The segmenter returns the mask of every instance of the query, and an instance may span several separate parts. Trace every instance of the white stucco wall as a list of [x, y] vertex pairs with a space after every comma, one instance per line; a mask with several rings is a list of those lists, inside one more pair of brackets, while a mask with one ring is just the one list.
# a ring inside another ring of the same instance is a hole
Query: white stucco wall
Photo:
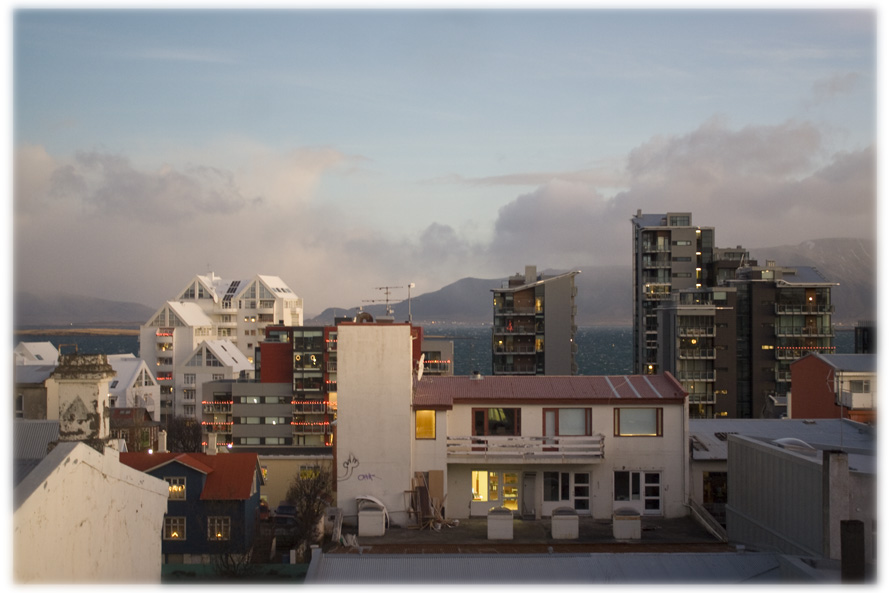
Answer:
[[338, 327], [338, 361], [337, 468], [338, 506], [343, 509], [344, 521], [354, 521], [357, 515], [356, 496], [365, 495], [375, 496], [383, 502], [393, 523], [404, 525], [407, 520], [405, 491], [411, 489], [412, 467], [413, 416], [412, 409], [412, 340], [409, 325], [375, 324], [343, 325]]
[[108, 449], [104, 455], [81, 443], [64, 443], [59, 445], [16, 487], [15, 500], [23, 499], [14, 512], [13, 527], [14, 580], [18, 583], [161, 583], [161, 535], [169, 490], [166, 482], [121, 464], [116, 451]]

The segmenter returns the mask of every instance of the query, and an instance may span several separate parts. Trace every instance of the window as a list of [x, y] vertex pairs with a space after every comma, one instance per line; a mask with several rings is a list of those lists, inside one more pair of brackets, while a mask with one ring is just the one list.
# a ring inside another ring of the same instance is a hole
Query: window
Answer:
[[186, 540], [186, 517], [165, 517], [164, 524], [163, 539], [168, 540]]
[[186, 477], [166, 477], [165, 479], [168, 483], [168, 498], [172, 500], [186, 500]]
[[589, 436], [592, 434], [591, 423], [591, 408], [568, 408], [550, 409], [544, 408], [544, 436]]
[[643, 512], [647, 514], [661, 514], [661, 484], [659, 472], [621, 471], [615, 471], [614, 476], [614, 502], [641, 502]]
[[195, 385], [196, 383], [196, 375], [192, 373], [187, 373], [183, 375], [183, 383], [187, 385]]
[[496, 501], [500, 498], [498, 494], [499, 488], [498, 473], [485, 471], [472, 471], [472, 492], [474, 501]]
[[436, 414], [434, 410], [417, 410], [415, 413], [415, 439], [436, 439]]
[[18, 394], [16, 398], [15, 417], [18, 418], [24, 418], [24, 394]]
[[614, 436], [662, 436], [662, 408], [614, 408]]
[[849, 384], [850, 386], [850, 392], [855, 393], [871, 393], [870, 380], [850, 380]]
[[510, 435], [517, 436], [521, 434], [520, 419], [520, 408], [488, 408], [486, 409], [473, 409], [473, 436], [496, 435]]
[[208, 540], [215, 541], [226, 541], [230, 539], [231, 523], [230, 517], [226, 516], [210, 516], [208, 519]]
[[543, 472], [544, 501], [551, 502], [565, 502], [570, 504], [577, 510], [590, 511], [590, 473]]

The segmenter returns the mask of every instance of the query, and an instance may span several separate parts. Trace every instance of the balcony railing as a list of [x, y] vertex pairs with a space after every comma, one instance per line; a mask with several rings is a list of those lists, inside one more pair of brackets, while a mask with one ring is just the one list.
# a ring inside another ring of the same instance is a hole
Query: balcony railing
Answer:
[[834, 337], [834, 330], [830, 327], [787, 327], [777, 326], [775, 329], [775, 335], [780, 337], [797, 336], [820, 337]]
[[866, 409], [875, 409], [875, 393], [871, 392], [853, 392], [846, 390], [841, 391], [840, 403], [846, 408], [855, 410]]
[[679, 349], [679, 359], [716, 359], [716, 350], [708, 348], [708, 349], [703, 348], [701, 349]]
[[468, 462], [476, 462], [485, 457], [491, 458], [495, 457], [506, 461], [511, 458], [520, 459], [526, 463], [551, 463], [553, 459], [566, 457], [583, 458], [587, 461], [604, 459], [604, 435], [593, 435], [591, 436], [572, 436], [552, 437], [530, 436], [526, 437], [516, 436], [481, 436], [447, 437], [446, 450], [450, 462], [464, 457]]
[[213, 413], [223, 413], [230, 414], [232, 411], [232, 402], [202, 402], [203, 410], [204, 413], [212, 414]]
[[495, 315], [535, 315], [536, 309], [534, 306], [528, 307], [515, 306], [511, 307], [502, 306], [498, 307], [495, 307], [494, 311]]
[[711, 371], [679, 371], [676, 377], [679, 381], [715, 381], [715, 372]]
[[513, 326], [494, 326], [494, 334], [496, 335], [500, 334], [517, 335], [535, 335], [536, 330], [534, 325], [515, 325]]
[[715, 336], [715, 327], [681, 327], [677, 329], [680, 337], [711, 337]]
[[495, 348], [494, 353], [497, 354], [533, 354], [537, 351], [535, 345], [514, 345], [512, 346], [508, 346], [501, 348]]
[[293, 403], [293, 412], [297, 414], [325, 414], [334, 411], [335, 409], [330, 402], [322, 401], [315, 401], [311, 400], [307, 401], [295, 401]]
[[536, 372], [536, 364], [496, 364], [492, 366], [494, 374], [527, 374], [534, 375]]
[[202, 428], [205, 432], [210, 433], [232, 433], [232, 422], [213, 423], [207, 422], [202, 422]]
[[326, 434], [329, 430], [330, 422], [293, 422], [293, 435], [318, 434]]
[[775, 310], [776, 314], [781, 314], [785, 315], [792, 314], [833, 314], [835, 310], [834, 305], [810, 304], [777, 304], [775, 306]]

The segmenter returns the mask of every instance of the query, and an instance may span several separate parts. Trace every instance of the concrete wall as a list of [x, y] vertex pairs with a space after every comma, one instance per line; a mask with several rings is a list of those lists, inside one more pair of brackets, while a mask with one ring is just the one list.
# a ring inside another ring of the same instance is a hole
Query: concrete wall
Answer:
[[308, 467], [317, 466], [332, 473], [332, 457], [289, 455], [259, 455], [259, 464], [265, 471], [265, 482], [261, 487], [260, 493], [261, 497], [266, 499], [271, 509], [274, 510], [286, 497], [287, 491], [293, 479], [299, 474], [301, 467], [308, 466]]
[[47, 457], [15, 490], [17, 505], [14, 515], [14, 578], [17, 583], [161, 583], [161, 533], [167, 504], [168, 488], [167, 483], [119, 463], [117, 452], [107, 449], [105, 456], [81, 443], [65, 443], [57, 446]]
[[412, 467], [412, 443], [414, 439], [414, 418], [412, 410], [412, 339], [409, 326], [404, 324], [367, 324], [340, 324], [338, 335], [338, 367], [337, 468], [338, 506], [343, 509], [345, 521], [357, 518], [356, 496], [369, 495], [380, 499], [385, 505], [392, 521], [403, 525], [407, 520], [405, 491], [411, 489]]

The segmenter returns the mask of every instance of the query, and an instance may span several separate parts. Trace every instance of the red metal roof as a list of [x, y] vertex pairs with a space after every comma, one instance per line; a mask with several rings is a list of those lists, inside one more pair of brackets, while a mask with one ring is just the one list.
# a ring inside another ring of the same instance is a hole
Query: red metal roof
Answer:
[[147, 472], [170, 463], [180, 463], [207, 475], [205, 485], [200, 497], [201, 500], [243, 500], [250, 497], [259, 467], [258, 456], [254, 453], [227, 453], [212, 455], [201, 453], [120, 453], [120, 462], [140, 471]]
[[659, 375], [575, 376], [517, 376], [503, 375], [474, 378], [466, 376], [426, 376], [415, 383], [414, 406], [421, 408], [451, 407], [455, 403], [510, 401], [530, 403], [583, 402], [594, 404], [614, 404], [618, 402], [630, 403], [656, 400], [681, 405], [687, 394], [673, 376], [668, 373]]

